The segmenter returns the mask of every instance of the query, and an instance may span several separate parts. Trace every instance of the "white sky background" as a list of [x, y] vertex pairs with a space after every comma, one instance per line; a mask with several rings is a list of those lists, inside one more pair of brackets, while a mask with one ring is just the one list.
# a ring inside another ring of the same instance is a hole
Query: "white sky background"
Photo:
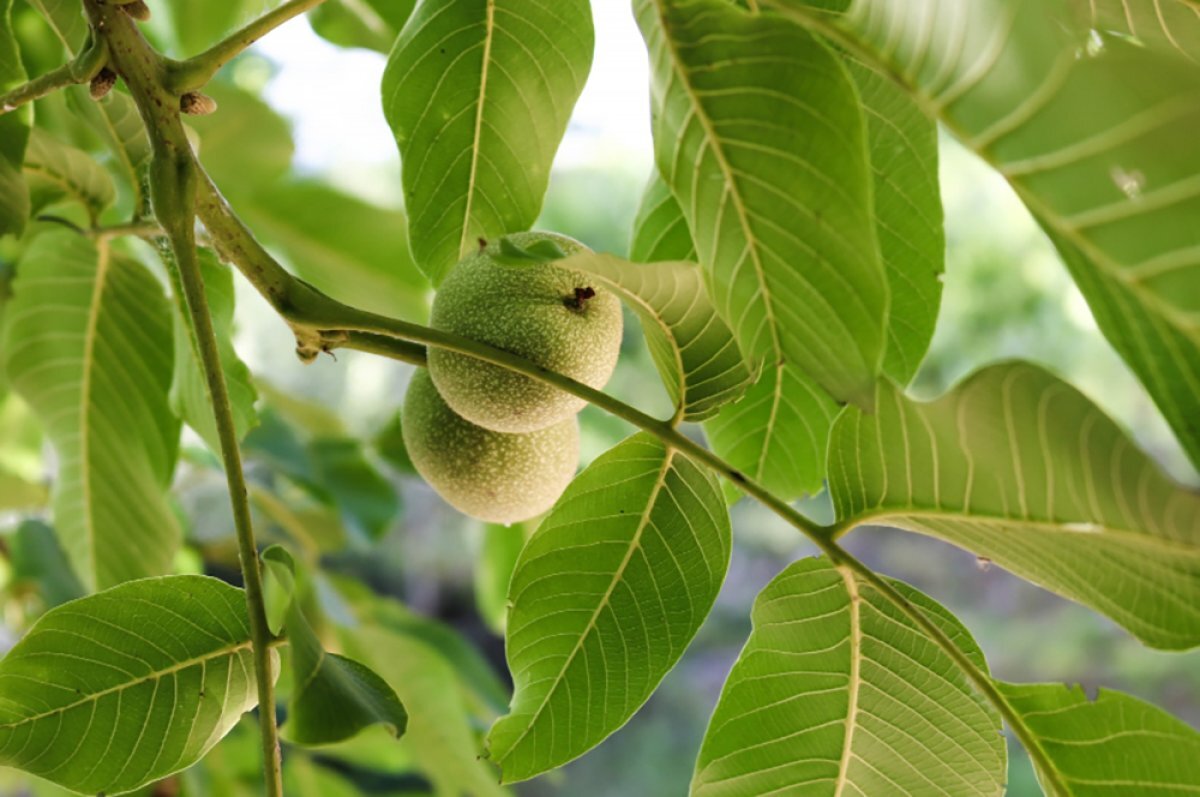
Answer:
[[[386, 57], [376, 52], [340, 49], [317, 37], [303, 20], [294, 20], [262, 40], [257, 49], [279, 65], [279, 71], [266, 88], [266, 99], [293, 121], [299, 168], [324, 172], [346, 167], [358, 172], [359, 167], [397, 161], [396, 145], [381, 110], [379, 88]], [[592, 4], [597, 50], [590, 75], [555, 162], [556, 169], [595, 164], [598, 155], [644, 174], [652, 160], [648, 100], [648, 71], [646, 51], [628, 3], [607, 0]]]

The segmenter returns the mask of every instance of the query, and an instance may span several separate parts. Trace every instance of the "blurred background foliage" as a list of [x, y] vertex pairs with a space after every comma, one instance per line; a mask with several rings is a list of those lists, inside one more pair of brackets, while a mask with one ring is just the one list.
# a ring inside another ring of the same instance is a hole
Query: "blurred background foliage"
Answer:
[[[288, 328], [238, 279], [235, 346], [256, 377], [259, 422], [244, 441], [252, 502], [262, 543], [282, 542], [308, 564], [319, 564], [318, 591], [329, 623], [320, 630], [327, 645], [368, 662], [392, 683], [411, 715], [409, 734], [398, 743], [376, 729], [348, 743], [316, 751], [284, 750], [290, 795], [504, 794], [488, 765], [474, 758], [479, 736], [508, 703], [501, 633], [507, 572], [531, 526], [487, 527], [454, 513], [415, 476], [401, 445], [398, 410], [410, 368], [350, 351], [303, 366], [294, 356]], [[397, 158], [378, 103], [384, 52], [412, 2], [330, 0], [309, 21], [292, 23], [233, 64], [210, 89], [220, 111], [189, 121], [204, 166], [252, 228], [295, 272], [340, 299], [389, 314], [423, 320], [430, 293], [408, 255]], [[1180, 481], [1197, 481], [1144, 392], [1105, 342], [1050, 245], [1001, 179], [948, 139], [943, 139], [941, 173], [947, 230], [945, 292], [936, 337], [911, 390], [931, 398], [980, 365], [1009, 357], [1036, 360], [1075, 383], [1109, 412]], [[1067, 681], [1118, 688], [1158, 703], [1194, 725], [1200, 723], [1200, 655], [1149, 651], [1108, 621], [933, 540], [886, 529], [852, 534], [848, 546], [866, 562], [921, 589], [957, 613], [974, 632], [998, 676], [1009, 681]], [[748, 609], [756, 593], [790, 561], [815, 551], [771, 513], [746, 500], [733, 507], [734, 561], [716, 609], [683, 659], [628, 727], [564, 770], [511, 790], [522, 795], [682, 795], [718, 689], [749, 631]], [[644, 53], [625, 4], [597, 3], [597, 63], [558, 160], [539, 227], [572, 235], [598, 250], [625, 253], [638, 198], [651, 165]], [[25, 405], [0, 384], [0, 582], [3, 588], [1, 645], [8, 648], [46, 608], [83, 592], [56, 545], [45, 508], [56, 461]], [[180, 572], [207, 572], [237, 582], [236, 547], [224, 482], [214, 455], [187, 429], [173, 495], [189, 543], [175, 565]], [[145, 794], [250, 795], [258, 793], [257, 741], [250, 716], [198, 766]], [[155, 1], [151, 34], [170, 55], [190, 55], [264, 6], [265, 0], [213, 3]], [[631, 316], [620, 364], [608, 390], [651, 413], [668, 414], [669, 403]], [[38, 103], [39, 118], [63, 141], [100, 154], [106, 145], [76, 95], [55, 95]], [[18, 0], [13, 14], [30, 75], [63, 62], [63, 43], [28, 0]], [[585, 463], [631, 432], [625, 424], [589, 407], [581, 416]], [[1009, 793], [1017, 797], [1039, 793], [1024, 755], [1014, 748]], [[59, 790], [0, 772], [0, 794], [56, 795]], [[120, 181], [114, 220], [128, 218], [139, 192]], [[0, 248], [0, 313], [16, 250]], [[43, 212], [83, 222], [49, 190]], [[162, 275], [152, 250], [127, 240], [124, 244]], [[815, 516], [830, 512], [820, 495], [804, 502]]]

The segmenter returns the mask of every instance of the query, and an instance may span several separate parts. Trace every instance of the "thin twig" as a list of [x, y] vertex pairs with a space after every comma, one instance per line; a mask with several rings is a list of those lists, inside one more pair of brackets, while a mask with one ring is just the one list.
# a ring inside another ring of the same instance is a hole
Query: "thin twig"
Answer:
[[289, 0], [233, 33], [204, 52], [186, 60], [169, 64], [167, 82], [170, 89], [180, 94], [201, 89], [227, 63], [251, 46], [261, 37], [287, 21], [319, 5], [325, 0]]
[[103, 68], [106, 53], [102, 44], [93, 44], [82, 51], [80, 55], [63, 65], [21, 85], [0, 96], [0, 115], [13, 111], [26, 104], [67, 86], [89, 82]]

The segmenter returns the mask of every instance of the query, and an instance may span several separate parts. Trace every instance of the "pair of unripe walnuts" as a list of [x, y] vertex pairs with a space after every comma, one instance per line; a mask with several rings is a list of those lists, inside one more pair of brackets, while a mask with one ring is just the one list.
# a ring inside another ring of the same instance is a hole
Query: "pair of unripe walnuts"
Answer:
[[[420, 475], [449, 503], [466, 514], [489, 522], [510, 523], [535, 517], [551, 507], [574, 476], [579, 459], [579, 430], [576, 416], [586, 402], [544, 382], [470, 356], [430, 346], [427, 369], [416, 371], [409, 385], [402, 413], [402, 430], [408, 454]], [[432, 306], [431, 326], [499, 348], [597, 389], [605, 386], [615, 367], [623, 334], [620, 300], [584, 274], [560, 267], [555, 260], [589, 250], [566, 236], [533, 232], [516, 234], [484, 246], [455, 265], [438, 290]]]

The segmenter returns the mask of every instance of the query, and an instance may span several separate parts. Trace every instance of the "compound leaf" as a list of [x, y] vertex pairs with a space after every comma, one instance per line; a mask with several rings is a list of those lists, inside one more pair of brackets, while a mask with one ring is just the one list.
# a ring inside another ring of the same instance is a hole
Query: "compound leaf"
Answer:
[[487, 738], [488, 757], [501, 768], [505, 783], [527, 779], [569, 761], [594, 746], [630, 719], [681, 655], [711, 608], [728, 567], [731, 545], [728, 515], [719, 487], [710, 472], [646, 434], [640, 432], [599, 457], [570, 486], [521, 553], [510, 583], [506, 652], [516, 688], [509, 714], [495, 722]]

